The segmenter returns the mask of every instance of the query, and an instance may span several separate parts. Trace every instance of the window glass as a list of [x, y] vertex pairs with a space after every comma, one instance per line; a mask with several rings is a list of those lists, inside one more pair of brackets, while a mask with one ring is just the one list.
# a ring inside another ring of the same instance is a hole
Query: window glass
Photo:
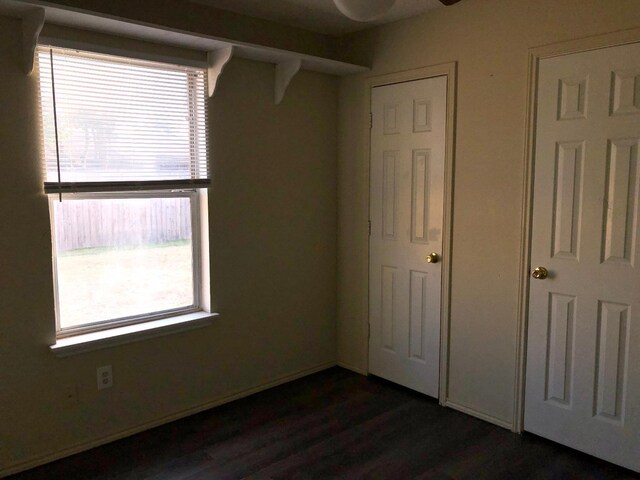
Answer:
[[116, 198], [91, 198], [52, 200], [55, 229], [55, 252], [57, 279], [58, 322], [61, 329], [73, 328], [85, 324], [125, 318], [192, 307], [195, 303], [194, 292], [194, 262], [191, 217], [191, 196], [156, 198]]

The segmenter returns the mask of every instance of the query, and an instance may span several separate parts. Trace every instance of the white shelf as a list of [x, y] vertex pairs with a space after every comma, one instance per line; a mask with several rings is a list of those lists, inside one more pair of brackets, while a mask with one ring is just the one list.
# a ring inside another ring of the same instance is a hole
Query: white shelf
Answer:
[[208, 52], [233, 47], [233, 56], [277, 65], [293, 61], [301, 61], [301, 69], [339, 76], [342, 76], [369, 71], [368, 67], [290, 51], [175, 29], [65, 6], [37, 0], [0, 0], [0, 15], [24, 18], [35, 8], [44, 8], [46, 23], [76, 28], [162, 44]]

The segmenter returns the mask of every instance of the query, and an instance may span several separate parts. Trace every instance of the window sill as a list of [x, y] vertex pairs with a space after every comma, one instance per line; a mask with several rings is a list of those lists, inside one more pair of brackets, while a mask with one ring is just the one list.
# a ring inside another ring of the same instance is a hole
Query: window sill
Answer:
[[72, 337], [57, 339], [56, 343], [48, 348], [58, 357], [65, 357], [81, 353], [133, 342], [150, 338], [158, 337], [203, 327], [209, 325], [220, 314], [203, 312], [196, 312], [133, 325], [114, 328], [98, 332], [77, 335]]

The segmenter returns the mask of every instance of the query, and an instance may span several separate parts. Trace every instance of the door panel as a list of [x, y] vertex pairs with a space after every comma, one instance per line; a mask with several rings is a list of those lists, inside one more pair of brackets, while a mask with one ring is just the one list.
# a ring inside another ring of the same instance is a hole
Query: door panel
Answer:
[[440, 330], [441, 263], [427, 263], [426, 256], [432, 252], [442, 254], [445, 131], [446, 115], [446, 76], [374, 88], [372, 95], [371, 170], [370, 210], [371, 226], [370, 251], [370, 317], [369, 372], [433, 396], [438, 397]]
[[530, 292], [524, 429], [640, 472], [640, 271], [634, 262], [638, 251], [638, 198], [640, 177], [636, 166], [640, 132], [640, 43], [540, 60], [539, 69], [531, 261], [532, 268], [543, 266], [550, 272], [546, 279], [531, 279]]

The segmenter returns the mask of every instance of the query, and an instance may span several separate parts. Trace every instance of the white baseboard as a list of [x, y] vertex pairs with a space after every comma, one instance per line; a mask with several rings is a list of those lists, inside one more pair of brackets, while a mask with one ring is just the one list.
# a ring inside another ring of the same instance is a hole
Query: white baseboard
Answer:
[[196, 414], [223, 404], [231, 402], [268, 389], [327, 369], [336, 366], [336, 362], [327, 362], [316, 366], [278, 377], [270, 381], [244, 390], [240, 390], [197, 406], [184, 410], [175, 413], [113, 434], [42, 455], [12, 465], [0, 467], [0, 478], [4, 477], [37, 467], [120, 439]]
[[505, 421], [493, 416], [451, 401], [452, 400], [447, 400], [444, 405], [448, 407], [461, 412], [488, 422], [496, 425], [506, 429], [512, 430], [512, 422]]
[[337, 366], [341, 367], [359, 374], [363, 375], [368, 376], [368, 372], [365, 370], [343, 362], [337, 361]]

